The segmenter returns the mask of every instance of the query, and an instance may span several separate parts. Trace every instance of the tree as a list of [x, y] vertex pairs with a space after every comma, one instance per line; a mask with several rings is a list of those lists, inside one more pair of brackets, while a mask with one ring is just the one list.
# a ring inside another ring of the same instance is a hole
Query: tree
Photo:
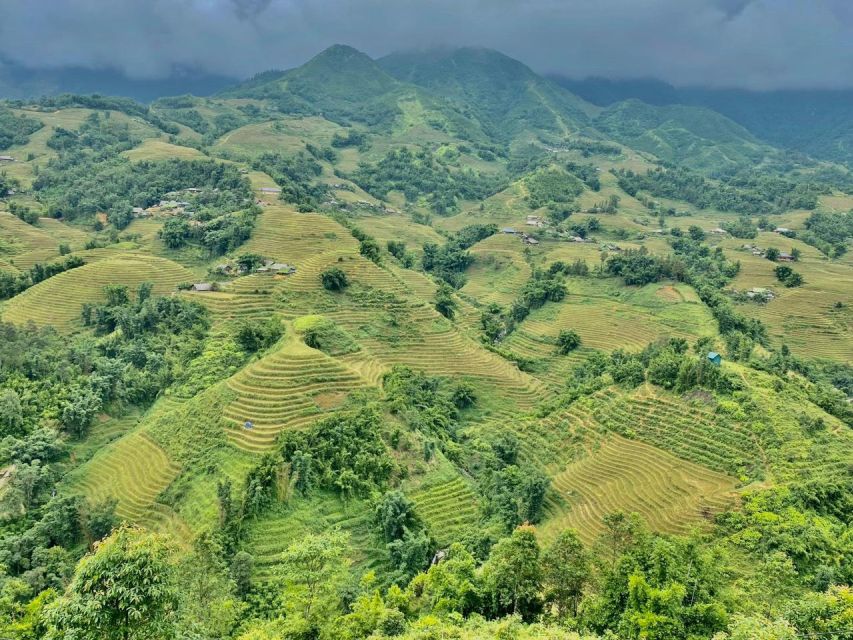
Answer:
[[85, 526], [88, 536], [91, 541], [98, 541], [110, 534], [112, 530], [118, 523], [115, 513], [117, 502], [115, 498], [110, 497], [90, 507], [85, 515]]
[[330, 618], [332, 613], [337, 607], [337, 590], [341, 586], [346, 575], [347, 564], [344, 555], [348, 539], [348, 535], [337, 530], [318, 534], [309, 534], [289, 546], [281, 556], [281, 574], [285, 584], [285, 601], [290, 614], [302, 619], [312, 629], [319, 629], [324, 621]]
[[339, 268], [335, 267], [321, 273], [321, 281], [324, 288], [330, 291], [340, 291], [347, 287], [349, 283], [346, 273]]
[[583, 595], [583, 591], [590, 578], [590, 569], [588, 555], [577, 533], [571, 529], [563, 530], [542, 557], [542, 577], [546, 603], [554, 604], [560, 617], [564, 617], [568, 615], [577, 616], [579, 603]]
[[264, 259], [262, 255], [250, 253], [240, 254], [236, 259], [236, 264], [242, 271], [249, 272], [253, 271], [263, 263]]
[[23, 411], [18, 393], [12, 389], [5, 389], [0, 394], [0, 437], [4, 437], [10, 435], [20, 435], [24, 424]]
[[777, 261], [779, 257], [780, 253], [779, 249], [772, 247], [768, 247], [765, 251], [765, 258], [771, 261]]
[[380, 246], [373, 238], [367, 237], [360, 241], [359, 253], [366, 258], [376, 263], [379, 263], [381, 259]]
[[580, 346], [582, 340], [576, 331], [569, 329], [561, 329], [557, 338], [557, 350], [559, 354], [566, 355]]
[[440, 283], [435, 295], [435, 309], [445, 317], [449, 319], [453, 318], [457, 307], [457, 303], [453, 297], [453, 288], [446, 282]]
[[414, 529], [418, 524], [414, 509], [414, 504], [399, 489], [385, 494], [376, 506], [374, 512], [376, 521], [379, 526], [384, 538], [388, 542], [402, 538], [406, 529]]
[[284, 328], [279, 318], [272, 316], [265, 320], [245, 321], [241, 322], [238, 327], [235, 339], [242, 349], [250, 354], [268, 348], [274, 344], [280, 339], [284, 332]]
[[236, 586], [237, 592], [240, 596], [245, 596], [249, 591], [251, 587], [251, 582], [254, 566], [254, 557], [246, 551], [238, 551], [231, 560], [230, 570], [231, 576]]
[[159, 233], [160, 237], [168, 248], [173, 249], [178, 249], [185, 245], [187, 238], [189, 238], [191, 231], [188, 221], [186, 219], [177, 217], [171, 217], [167, 219]]
[[148, 533], [135, 527], [122, 527], [95, 547], [95, 551], [82, 559], [78, 565], [67, 593], [48, 606], [46, 613], [49, 630], [47, 638], [51, 640], [159, 640], [174, 637], [177, 600], [172, 561], [173, 548], [164, 536]]
[[539, 611], [541, 606], [539, 595], [541, 590], [539, 561], [540, 551], [533, 526], [523, 525], [515, 530], [510, 537], [500, 540], [493, 548], [489, 557], [483, 568], [484, 591], [491, 602], [492, 615], [499, 616], [516, 613], [529, 622]]
[[78, 387], [71, 390], [69, 399], [62, 405], [60, 419], [65, 430], [74, 435], [81, 436], [86, 430], [101, 407], [101, 399], [90, 388]]
[[703, 229], [696, 225], [691, 225], [688, 229], [688, 233], [691, 239], [701, 243], [705, 238], [705, 233]]

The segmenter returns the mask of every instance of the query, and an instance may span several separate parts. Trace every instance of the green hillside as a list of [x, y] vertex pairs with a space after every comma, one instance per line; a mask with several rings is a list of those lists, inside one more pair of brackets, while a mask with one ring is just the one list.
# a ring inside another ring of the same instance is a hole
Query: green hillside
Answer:
[[462, 49], [391, 54], [378, 60], [378, 65], [399, 80], [420, 86], [453, 102], [465, 113], [469, 113], [485, 126], [488, 134], [492, 139], [511, 141], [522, 133], [537, 134], [547, 133], [561, 135], [575, 133], [588, 127], [593, 108], [565, 90], [538, 75], [521, 63], [498, 52], [485, 49], [464, 48]]
[[148, 106], [100, 96], [68, 96], [4, 105], [0, 121], [10, 142], [0, 174], [0, 637], [234, 639], [483, 638], [738, 640], [749, 638], [846, 637], [852, 609], [853, 340], [853, 196], [842, 168], [803, 157], [794, 164], [718, 113], [691, 107], [652, 107], [631, 100], [600, 111], [505, 55], [481, 49], [394, 54], [376, 61], [350, 47], [334, 46], [293, 71], [269, 71], [211, 97], [166, 96]]

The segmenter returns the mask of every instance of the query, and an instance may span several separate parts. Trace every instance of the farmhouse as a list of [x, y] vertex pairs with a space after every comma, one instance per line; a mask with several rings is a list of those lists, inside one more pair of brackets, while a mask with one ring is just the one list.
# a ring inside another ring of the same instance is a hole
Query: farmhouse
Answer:
[[276, 262], [269, 265], [269, 269], [276, 272], [281, 273], [293, 273], [296, 271], [296, 267], [292, 265], [285, 263], [280, 263]]
[[213, 285], [210, 283], [195, 283], [192, 287], [192, 291], [203, 292], [208, 292], [213, 291]]

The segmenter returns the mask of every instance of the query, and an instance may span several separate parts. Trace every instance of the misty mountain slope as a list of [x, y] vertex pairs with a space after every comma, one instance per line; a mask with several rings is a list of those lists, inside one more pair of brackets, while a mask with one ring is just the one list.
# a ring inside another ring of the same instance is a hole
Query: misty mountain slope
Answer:
[[284, 72], [267, 72], [221, 93], [222, 98], [251, 98], [267, 100], [280, 111], [287, 113], [321, 115], [327, 119], [342, 124], [356, 123], [387, 130], [414, 108], [433, 128], [450, 130], [464, 138], [474, 140], [486, 140], [478, 124], [442, 99], [434, 97], [419, 87], [401, 82], [391, 76], [367, 55], [349, 46], [335, 45], [325, 50], [300, 67]]
[[637, 100], [629, 100], [612, 105], [604, 110], [594, 122], [597, 128], [620, 142], [636, 149], [650, 153], [663, 160], [711, 173], [736, 169], [751, 163], [758, 163], [777, 151], [759, 141], [744, 128], [725, 117], [708, 109], [678, 105], [664, 106], [653, 106]]
[[714, 89], [698, 87], [676, 87], [658, 80], [612, 80], [601, 78], [578, 80], [553, 75], [551, 79], [595, 105], [606, 107], [618, 102], [634, 98], [651, 105], [662, 106], [678, 104], [703, 107], [714, 110], [736, 122], [764, 141], [775, 146], [801, 151], [817, 158], [849, 164], [853, 162], [853, 90], [786, 90], [761, 92], [738, 89]]
[[496, 51], [477, 48], [395, 53], [379, 59], [378, 64], [395, 78], [421, 86], [454, 102], [478, 119], [492, 136], [508, 141], [523, 131], [536, 130], [559, 134], [574, 132], [588, 127], [595, 108], [552, 82], [538, 75], [522, 63]]

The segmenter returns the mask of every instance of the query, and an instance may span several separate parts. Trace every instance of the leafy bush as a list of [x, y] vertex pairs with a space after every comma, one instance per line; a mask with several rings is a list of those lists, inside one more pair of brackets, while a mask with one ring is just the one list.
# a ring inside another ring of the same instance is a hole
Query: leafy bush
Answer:
[[347, 275], [342, 269], [335, 267], [321, 272], [321, 281], [324, 288], [330, 291], [340, 291], [349, 286], [349, 281]]

